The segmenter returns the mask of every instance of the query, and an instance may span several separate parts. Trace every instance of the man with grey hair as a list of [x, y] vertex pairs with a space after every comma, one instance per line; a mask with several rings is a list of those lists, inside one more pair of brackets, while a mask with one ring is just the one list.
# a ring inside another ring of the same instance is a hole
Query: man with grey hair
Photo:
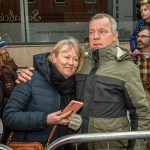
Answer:
[[[91, 18], [89, 25], [89, 45], [91, 49], [93, 59], [84, 65], [83, 69], [76, 76], [76, 86], [77, 98], [84, 100], [84, 107], [82, 113], [83, 124], [82, 127], [82, 133], [99, 133], [110, 132], [147, 130], [149, 129], [150, 121], [150, 112], [149, 112], [145, 94], [140, 77], [140, 73], [138, 67], [133, 63], [133, 59], [129, 53], [129, 51], [122, 48], [116, 46], [115, 42], [118, 37], [117, 28], [117, 23], [110, 15], [101, 13], [103, 14], [98, 14]], [[129, 140], [109, 141], [109, 145], [107, 141], [100, 141], [96, 142], [88, 143], [88, 150], [106, 150], [109, 146], [109, 149], [114, 150], [121, 150], [130, 149], [134, 150], [138, 148], [141, 150], [146, 150], [146, 143], [148, 142], [142, 139], [140, 140], [135, 140], [127, 141]], [[130, 122], [128, 118], [127, 111], [129, 112]]]
[[[115, 42], [118, 37], [117, 27], [117, 23], [111, 16], [107, 14], [102, 13], [96, 15], [92, 17], [89, 23], [89, 45], [91, 50], [88, 54], [88, 56], [84, 62], [84, 65], [80, 72], [76, 76], [76, 93], [77, 99], [83, 100], [84, 102], [82, 113], [83, 124], [81, 129], [82, 133], [100, 133], [109, 132], [130, 131], [135, 131], [148, 130], [150, 123], [150, 112], [149, 112], [145, 94], [140, 77], [140, 73], [138, 67], [133, 62], [132, 56], [130, 55], [128, 50], [121, 48], [116, 46]], [[146, 145], [148, 141], [141, 139], [139, 140], [133, 140], [129, 141], [127, 140], [109, 141], [109, 145], [107, 141], [100, 141], [88, 143], [88, 150], [105, 150], [109, 148], [111, 150], [128, 150], [126, 149], [134, 150], [138, 149], [142, 150], [146, 150]], [[19, 79], [25, 82], [25, 79], [29, 80], [32, 77], [26, 77], [32, 75], [29, 70], [25, 70], [19, 75]], [[130, 122], [128, 118], [127, 110], [129, 113]], [[25, 78], [24, 80], [21, 78]]]

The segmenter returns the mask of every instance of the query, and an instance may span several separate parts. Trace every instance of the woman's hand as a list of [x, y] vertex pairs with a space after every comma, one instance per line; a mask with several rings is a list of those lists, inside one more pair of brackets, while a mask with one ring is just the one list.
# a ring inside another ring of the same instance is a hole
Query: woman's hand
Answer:
[[33, 76], [32, 71], [35, 69], [32, 67], [27, 68], [29, 69], [22, 69], [20, 73], [18, 75], [18, 79], [15, 81], [17, 85], [18, 84], [21, 82], [28, 82], [26, 81], [31, 80], [32, 74]]
[[55, 124], [68, 125], [69, 121], [70, 120], [66, 119], [69, 114], [70, 116], [71, 112], [72, 111], [69, 111], [65, 113], [63, 113], [63, 115], [61, 110], [56, 112], [55, 112], [48, 115], [47, 118], [47, 124]]

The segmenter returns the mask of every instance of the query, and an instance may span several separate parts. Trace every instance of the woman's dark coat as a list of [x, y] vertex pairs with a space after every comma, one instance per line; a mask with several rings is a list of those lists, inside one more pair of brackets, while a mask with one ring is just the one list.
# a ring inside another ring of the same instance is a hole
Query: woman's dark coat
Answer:
[[[25, 83], [23, 83], [23, 82], [16, 86], [9, 100], [4, 109], [3, 121], [8, 128], [14, 131], [13, 141], [18, 141], [33, 142], [31, 141], [41, 142], [43, 145], [47, 143], [47, 140], [49, 136], [52, 126], [48, 126], [46, 123], [46, 118], [47, 114], [58, 111], [60, 107], [60, 99], [61, 99], [60, 95], [54, 85], [52, 84], [51, 79], [51, 72], [50, 70], [48, 57], [49, 53], [45, 53], [47, 54], [41, 54], [34, 56], [34, 67], [36, 68], [34, 72], [31, 80]], [[55, 131], [55, 136], [52, 138], [55, 139], [57, 138]]]

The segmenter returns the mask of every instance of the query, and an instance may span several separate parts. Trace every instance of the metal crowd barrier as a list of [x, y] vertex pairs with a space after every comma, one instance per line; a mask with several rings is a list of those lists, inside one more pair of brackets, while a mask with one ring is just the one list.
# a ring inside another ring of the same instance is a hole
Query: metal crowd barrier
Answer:
[[82, 134], [78, 134], [63, 136], [57, 139], [50, 144], [45, 150], [54, 150], [60, 146], [65, 144], [72, 143], [76, 143], [74, 144], [81, 143], [90, 142], [101, 141], [105, 141], [122, 140], [135, 139], [139, 139], [150, 138], [150, 130], [146, 130], [148, 131], [137, 131], [121, 132], [117, 132], [101, 133], [92, 133]]
[[14, 150], [9, 147], [3, 144], [0, 144], [0, 150]]

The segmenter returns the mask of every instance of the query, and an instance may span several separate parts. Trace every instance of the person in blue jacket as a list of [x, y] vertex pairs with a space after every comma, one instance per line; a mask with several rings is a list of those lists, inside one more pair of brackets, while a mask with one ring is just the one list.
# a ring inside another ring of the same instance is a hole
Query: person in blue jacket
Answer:
[[32, 79], [26, 82], [22, 82], [16, 86], [9, 99], [4, 109], [3, 114], [3, 119], [4, 123], [10, 130], [14, 131], [12, 141], [21, 142], [40, 142], [44, 146], [47, 142], [49, 136], [53, 125], [57, 124], [57, 128], [51, 141], [56, 139], [61, 136], [69, 134], [73, 130], [77, 131], [80, 127], [82, 122], [80, 115], [75, 114], [70, 117], [69, 120], [65, 118], [72, 112], [68, 112], [62, 115], [62, 111], [68, 104], [72, 99], [76, 99], [75, 88], [76, 83], [74, 74], [79, 71], [82, 66], [84, 57], [82, 48], [78, 41], [72, 37], [68, 38], [60, 41], [55, 45], [50, 53], [39, 54], [34, 56], [34, 69]]
[[133, 32], [130, 38], [130, 46], [131, 52], [135, 55], [139, 54], [141, 53], [139, 49], [138, 51], [137, 44], [137, 36], [140, 29], [145, 25], [146, 25], [150, 26], [150, 0], [141, 0], [141, 5], [140, 10], [142, 19], [137, 21], [137, 23], [136, 27]]

